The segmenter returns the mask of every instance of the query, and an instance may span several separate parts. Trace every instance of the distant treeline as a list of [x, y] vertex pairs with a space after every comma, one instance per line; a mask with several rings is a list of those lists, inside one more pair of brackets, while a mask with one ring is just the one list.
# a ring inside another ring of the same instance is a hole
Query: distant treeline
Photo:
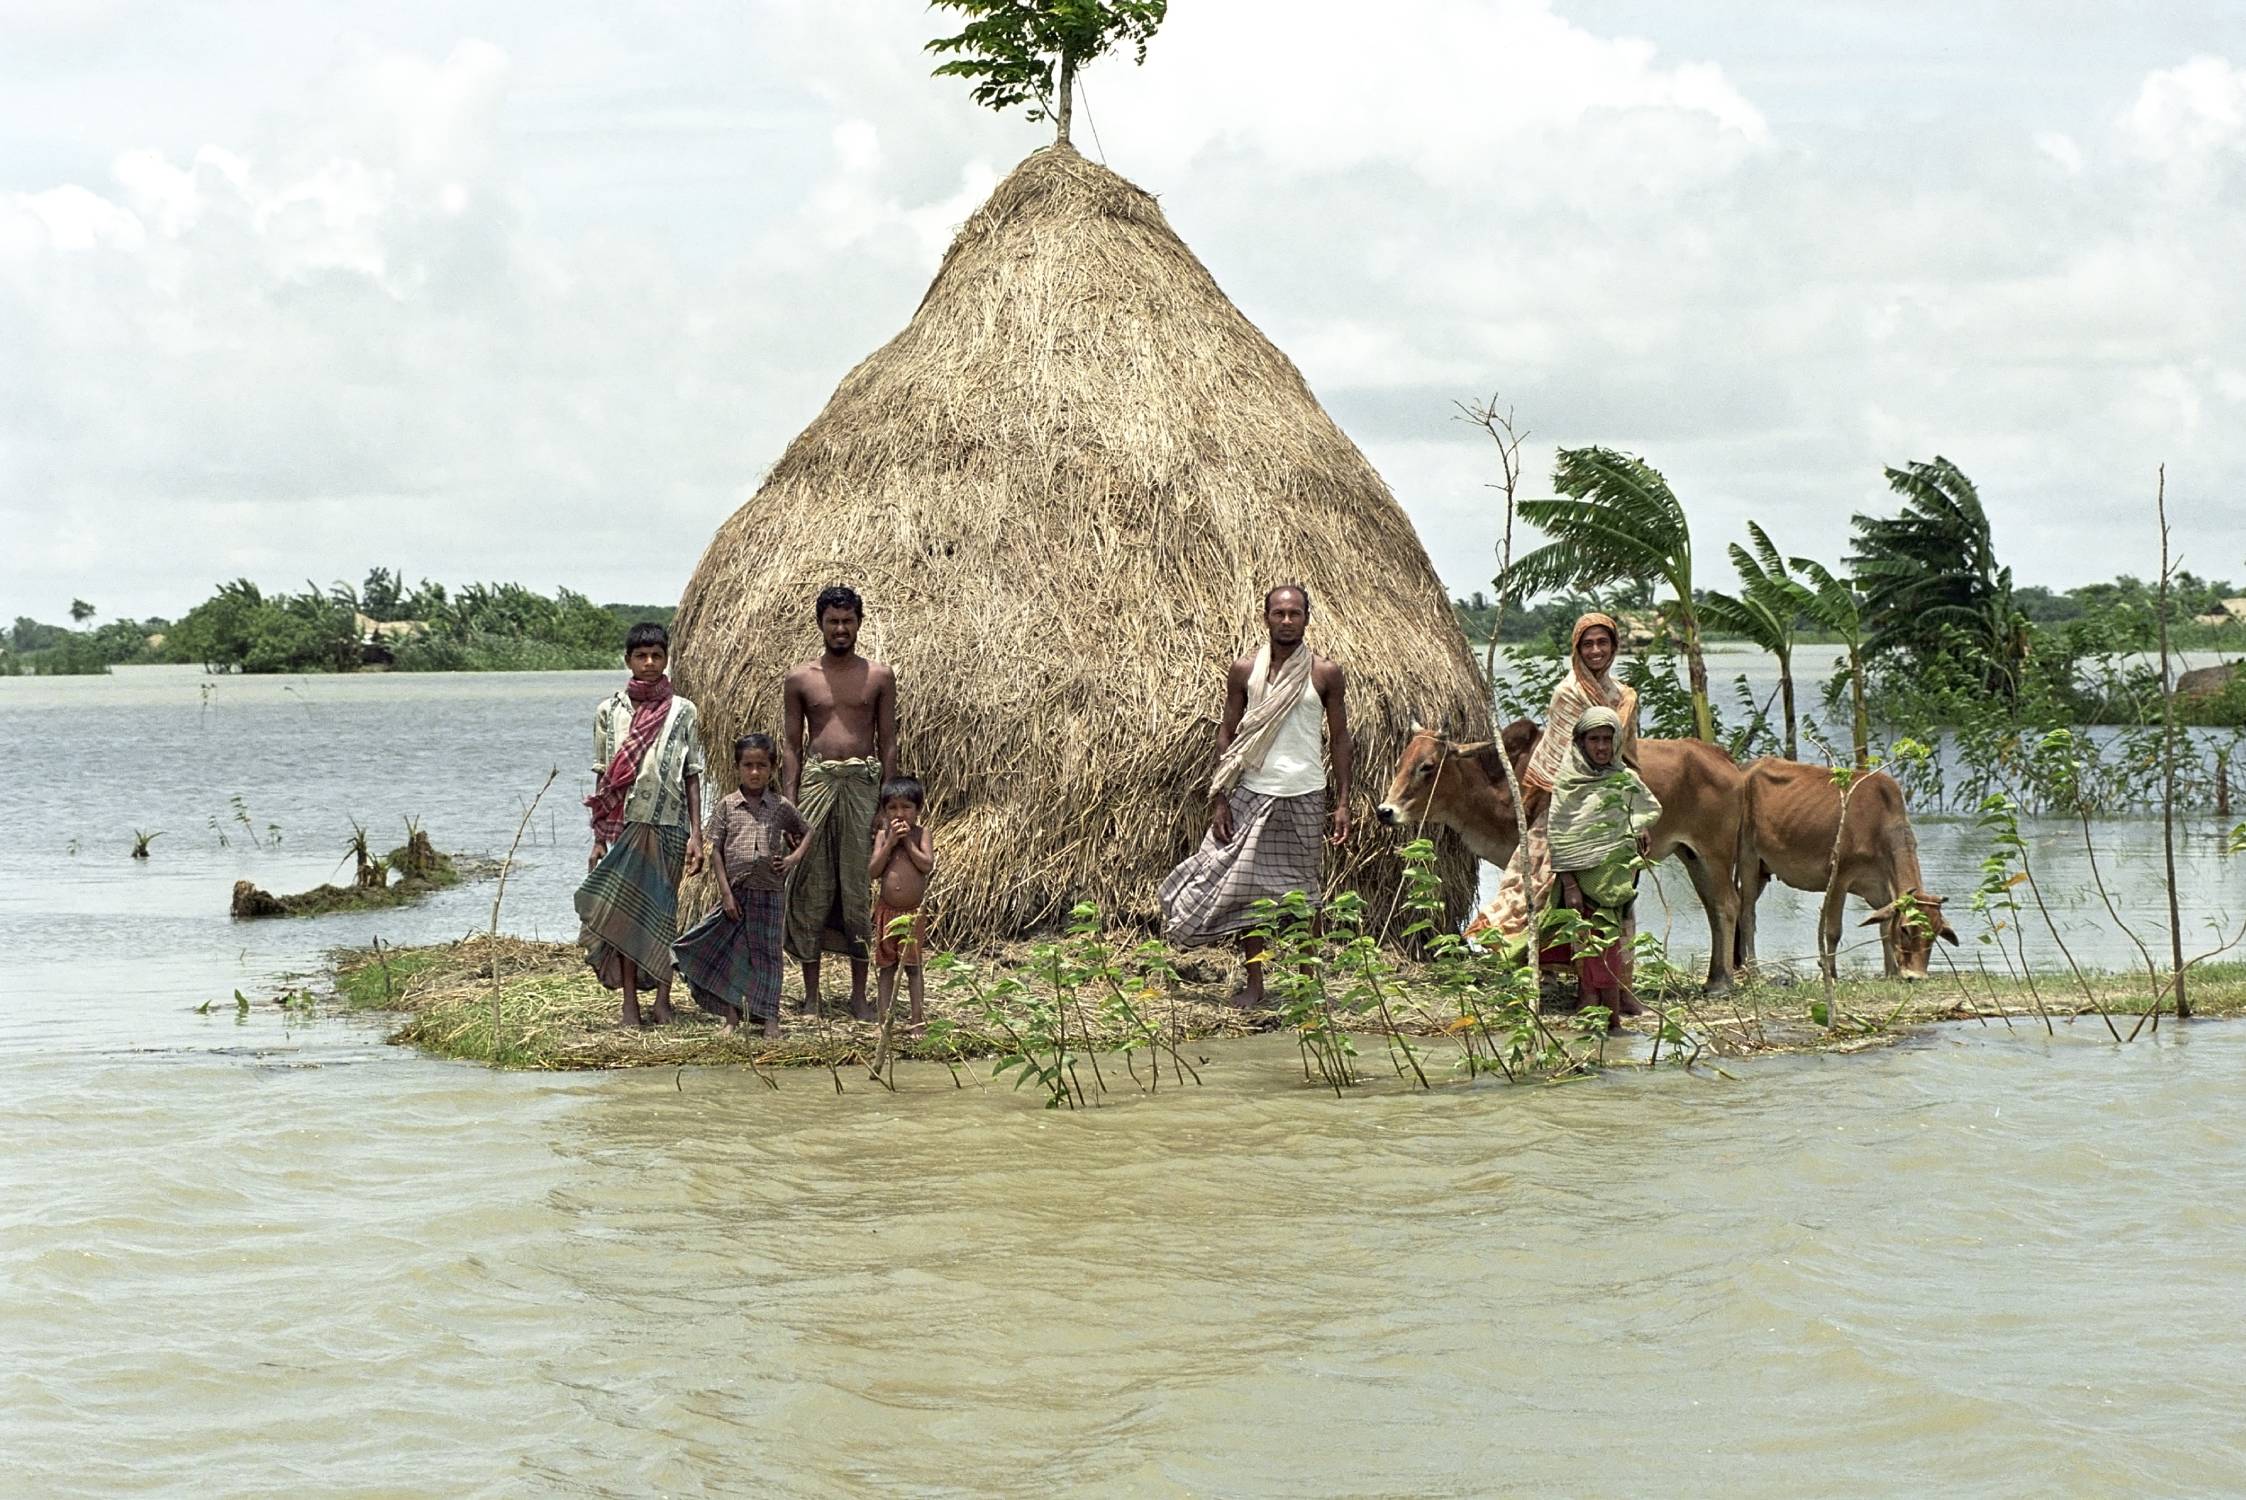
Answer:
[[377, 566], [357, 588], [344, 581], [294, 592], [267, 592], [246, 578], [225, 583], [178, 620], [121, 618], [97, 626], [95, 606], [74, 599], [71, 626], [53, 625], [18, 616], [0, 646], [0, 675], [71, 675], [106, 672], [113, 665], [163, 662], [193, 664], [215, 672], [277, 673], [346, 671], [377, 664], [403, 671], [547, 670], [606, 667], [619, 661], [623, 631], [637, 620], [670, 623], [673, 605], [600, 604], [566, 587], [547, 596], [513, 583], [472, 583], [453, 590], [425, 579], [409, 588], [398, 573]]
[[[2141, 622], [2142, 650], [2152, 647], [2151, 624], [2156, 606], [2155, 586], [2130, 575], [2059, 592], [2041, 585], [2015, 588], [2012, 602], [2029, 626], [2049, 628], [2113, 616]], [[2225, 604], [2246, 594], [2227, 580], [2205, 580], [2187, 570], [2175, 575], [2171, 645], [2184, 649], [2246, 649], [2246, 614], [2228, 614]], [[1654, 609], [1652, 588], [1626, 586], [1609, 594], [1555, 596], [1525, 607], [1516, 601], [1507, 606], [1501, 640], [1508, 644], [1564, 644], [1569, 630], [1583, 611], [1620, 609], [1652, 619]], [[1496, 614], [1495, 602], [1482, 590], [1453, 600], [1454, 613], [1471, 641], [1487, 643]], [[1703, 638], [1712, 641], [1745, 641], [1747, 636], [1703, 619]], [[1696, 601], [1705, 608], [1712, 591], [1695, 589]], [[1820, 639], [1813, 630], [1804, 630], [1799, 638], [1807, 645]]]

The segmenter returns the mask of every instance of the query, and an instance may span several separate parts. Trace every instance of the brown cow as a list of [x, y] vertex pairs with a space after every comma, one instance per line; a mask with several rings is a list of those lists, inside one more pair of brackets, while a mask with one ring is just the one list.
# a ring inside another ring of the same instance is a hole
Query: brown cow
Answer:
[[[1695, 740], [1640, 739], [1632, 752], [1639, 772], [1662, 806], [1662, 815], [1651, 831], [1650, 856], [1657, 860], [1675, 854], [1683, 864], [1709, 920], [1711, 937], [1707, 989], [1718, 994], [1731, 988], [1738, 893], [1732, 867], [1738, 845], [1737, 806], [1738, 768], [1720, 748]], [[1497, 742], [1462, 746], [1431, 730], [1416, 728], [1377, 814], [1384, 825], [1410, 834], [1425, 824], [1449, 828], [1479, 857], [1501, 867], [1510, 861], [1519, 841], [1521, 826], [1505, 781]], [[1539, 733], [1532, 722], [1523, 718], [1504, 728], [1500, 743], [1520, 776]], [[1532, 810], [1540, 793], [1529, 792]]]
[[[1880, 927], [1885, 978], [1923, 979], [1936, 936], [1955, 945], [1960, 941], [1942, 914], [1943, 899], [1925, 892], [1913, 833], [1900, 787], [1888, 774], [1876, 772], [1857, 780], [1847, 802], [1846, 834], [1838, 839], [1837, 880], [1834, 848], [1841, 832], [1842, 795], [1830, 768], [1771, 757], [1754, 761], [1742, 775], [1740, 789], [1740, 843], [1737, 861], [1739, 958], [1743, 964], [1753, 960], [1756, 904], [1772, 876], [1796, 890], [1827, 892], [1818, 923], [1821, 972], [1834, 976], [1843, 909], [1848, 894], [1858, 895], [1874, 908], [1861, 925]], [[1924, 920], [1907, 921], [1906, 895]]]

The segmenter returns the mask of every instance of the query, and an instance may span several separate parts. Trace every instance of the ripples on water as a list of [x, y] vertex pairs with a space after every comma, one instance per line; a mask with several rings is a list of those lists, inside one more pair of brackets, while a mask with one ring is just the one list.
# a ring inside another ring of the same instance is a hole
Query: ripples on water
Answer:
[[[236, 927], [220, 916], [233, 877], [284, 887], [325, 878], [353, 813], [378, 829], [417, 812], [446, 847], [503, 849], [524, 798], [557, 761], [558, 838], [509, 889], [510, 927], [564, 934], [588, 707], [606, 677], [221, 681], [203, 719], [192, 675], [0, 692], [0, 750], [66, 769], [59, 782], [0, 786], [0, 931], [13, 957], [0, 1018], [0, 1473], [33, 1495], [1127, 1493], [2206, 1494], [2246, 1489], [2236, 1232], [2246, 1191], [2246, 1030], [2212, 1024], [2118, 1050], [2087, 1035], [1954, 1027], [1882, 1055], [1758, 1062], [1732, 1080], [1621, 1074], [1561, 1089], [1309, 1092], [1280, 1040], [1216, 1048], [1207, 1086], [1070, 1117], [923, 1071], [896, 1097], [791, 1075], [777, 1095], [737, 1073], [516, 1077], [401, 1054], [364, 1023], [192, 1007], [309, 966], [324, 943], [462, 932], [488, 916], [488, 885], [447, 893], [420, 913]], [[284, 829], [282, 852], [220, 849], [203, 822], [235, 792]], [[131, 826], [167, 828], [145, 868], [122, 858]]]

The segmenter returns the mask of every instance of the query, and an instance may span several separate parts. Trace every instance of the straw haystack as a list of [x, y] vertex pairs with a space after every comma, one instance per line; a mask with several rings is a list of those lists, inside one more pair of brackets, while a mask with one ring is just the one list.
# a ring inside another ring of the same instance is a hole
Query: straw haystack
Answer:
[[[1396, 888], [1395, 840], [1368, 816], [1415, 719], [1485, 735], [1490, 717], [1467, 646], [1412, 526], [1378, 475], [1312, 396], [1298, 370], [1230, 302], [1145, 192], [1061, 145], [1027, 158], [962, 228], [909, 326], [854, 370], [706, 550], [684, 594], [675, 626], [676, 681], [698, 703], [718, 783], [730, 784], [730, 741], [750, 729], [779, 730], [782, 673], [819, 649], [811, 602], [822, 585], [848, 581], [868, 600], [860, 650], [894, 664], [900, 685], [900, 766], [926, 779], [941, 862], [931, 902], [946, 944], [1021, 935], [1088, 898], [1114, 917], [1149, 919], [1159, 878], [1198, 838], [1226, 662], [1259, 637], [1263, 589], [1299, 579], [1315, 596], [1310, 640], [1347, 668], [1358, 761], [1358, 835], [1327, 867], [1330, 884], [1355, 884], [1385, 915]], [[1473, 867], [1460, 849], [1445, 849], [1447, 896], [1463, 913]]]

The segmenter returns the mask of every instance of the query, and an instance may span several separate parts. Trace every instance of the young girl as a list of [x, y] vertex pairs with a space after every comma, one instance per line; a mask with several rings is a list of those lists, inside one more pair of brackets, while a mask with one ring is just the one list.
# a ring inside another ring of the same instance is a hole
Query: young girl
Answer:
[[1555, 904], [1573, 911], [1587, 921], [1613, 926], [1618, 935], [1603, 951], [1586, 953], [1579, 938], [1576, 964], [1582, 1005], [1607, 1008], [1609, 1029], [1619, 1029], [1620, 1016], [1643, 1013], [1630, 988], [1629, 941], [1634, 935], [1634, 908], [1639, 858], [1647, 851], [1650, 829], [1660, 816], [1660, 804], [1636, 773], [1619, 759], [1620, 716], [1607, 707], [1589, 707], [1575, 723], [1572, 753], [1553, 781], [1548, 827]]
[[744, 1013], [761, 1020], [766, 1038], [778, 1038], [785, 879], [803, 855], [807, 825], [794, 806], [771, 789], [777, 767], [774, 743], [766, 734], [743, 735], [735, 744], [736, 790], [712, 809], [708, 842], [721, 876], [721, 904], [673, 945], [677, 964], [697, 1004], [719, 1017], [723, 1033], [737, 1033]]

